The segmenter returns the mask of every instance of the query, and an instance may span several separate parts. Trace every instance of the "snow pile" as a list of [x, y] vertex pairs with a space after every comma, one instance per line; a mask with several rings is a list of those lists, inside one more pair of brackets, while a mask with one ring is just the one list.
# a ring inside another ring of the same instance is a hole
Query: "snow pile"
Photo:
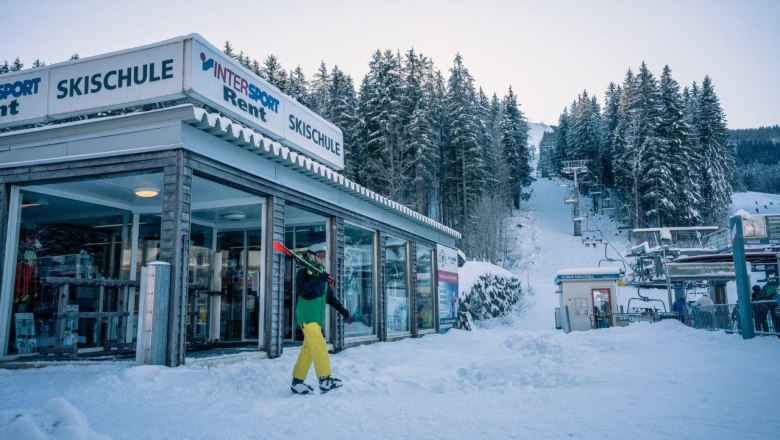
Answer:
[[0, 439], [61, 439], [65, 440], [70, 439], [99, 440], [110, 439], [110, 437], [91, 431], [86, 415], [62, 397], [51, 398], [41, 409], [32, 409], [0, 412]]
[[459, 328], [471, 329], [473, 322], [502, 317], [509, 318], [505, 323], [511, 323], [510, 314], [522, 310], [523, 300], [521, 281], [509, 271], [489, 263], [481, 262], [467, 262], [459, 271], [459, 305], [460, 315]]

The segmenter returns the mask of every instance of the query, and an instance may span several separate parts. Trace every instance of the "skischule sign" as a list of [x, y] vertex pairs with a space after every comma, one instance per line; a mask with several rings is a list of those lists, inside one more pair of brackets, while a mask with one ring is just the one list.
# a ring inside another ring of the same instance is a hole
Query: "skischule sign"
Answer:
[[232, 118], [306, 155], [314, 157], [338, 169], [343, 169], [343, 134], [340, 130], [225, 55], [196, 33], [146, 46], [4, 75], [0, 75], [0, 128], [23, 125], [190, 96], [221, 111]]

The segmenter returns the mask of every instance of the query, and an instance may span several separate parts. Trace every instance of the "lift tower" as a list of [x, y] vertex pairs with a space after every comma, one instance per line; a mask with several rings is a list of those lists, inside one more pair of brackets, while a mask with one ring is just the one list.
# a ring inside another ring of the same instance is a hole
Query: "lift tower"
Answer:
[[573, 160], [571, 161], [564, 161], [563, 164], [562, 173], [567, 174], [573, 174], [573, 199], [572, 203], [573, 207], [573, 212], [574, 236], [581, 236], [581, 221], [580, 214], [579, 197], [578, 174], [588, 173], [587, 164], [588, 160]]

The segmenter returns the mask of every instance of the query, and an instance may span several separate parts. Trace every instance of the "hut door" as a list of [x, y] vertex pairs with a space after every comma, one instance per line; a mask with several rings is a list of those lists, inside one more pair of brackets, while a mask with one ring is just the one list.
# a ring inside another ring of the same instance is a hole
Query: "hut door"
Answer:
[[611, 290], [608, 288], [591, 289], [593, 309], [592, 312], [592, 328], [607, 328], [611, 326], [612, 322], [612, 318], [611, 303], [612, 305]]

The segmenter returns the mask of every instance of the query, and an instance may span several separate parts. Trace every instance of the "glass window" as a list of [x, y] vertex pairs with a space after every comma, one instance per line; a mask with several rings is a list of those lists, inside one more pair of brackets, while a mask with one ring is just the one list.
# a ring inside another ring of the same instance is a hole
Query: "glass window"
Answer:
[[408, 284], [408, 254], [407, 250], [408, 242], [392, 236], [388, 236], [385, 247], [385, 284], [384, 282], [387, 316], [387, 331], [389, 336], [408, 333], [410, 329], [409, 311], [410, 307], [410, 298]]
[[345, 327], [345, 337], [369, 336], [376, 334], [376, 322], [374, 312], [376, 299], [375, 284], [374, 254], [375, 250], [375, 235], [374, 231], [349, 224], [345, 224], [344, 277], [344, 305], [354, 318], [354, 323]]
[[433, 274], [434, 268], [433, 249], [427, 247], [422, 245], [416, 245], [416, 252], [415, 275], [416, 288], [415, 307], [415, 314], [417, 325], [417, 329], [421, 331], [434, 329], [434, 322], [435, 298], [433, 286]]
[[20, 354], [40, 352], [73, 353], [82, 349], [101, 350], [105, 347], [133, 348], [134, 326], [137, 314], [134, 264], [131, 257], [133, 231], [154, 229], [151, 234], [159, 239], [162, 198], [159, 194], [162, 183], [162, 173], [147, 174], [23, 187], [19, 191], [17, 223], [9, 226], [9, 237], [16, 241], [16, 255], [7, 256], [15, 259], [10, 286], [12, 299], [11, 316], [11, 324], [6, 345], [8, 354]]
[[203, 343], [248, 341], [254, 344], [260, 337], [260, 315], [263, 311], [260, 304], [262, 280], [262, 234], [264, 198], [199, 177], [194, 176], [192, 188], [192, 217], [189, 248], [187, 338], [188, 349], [200, 349]]

